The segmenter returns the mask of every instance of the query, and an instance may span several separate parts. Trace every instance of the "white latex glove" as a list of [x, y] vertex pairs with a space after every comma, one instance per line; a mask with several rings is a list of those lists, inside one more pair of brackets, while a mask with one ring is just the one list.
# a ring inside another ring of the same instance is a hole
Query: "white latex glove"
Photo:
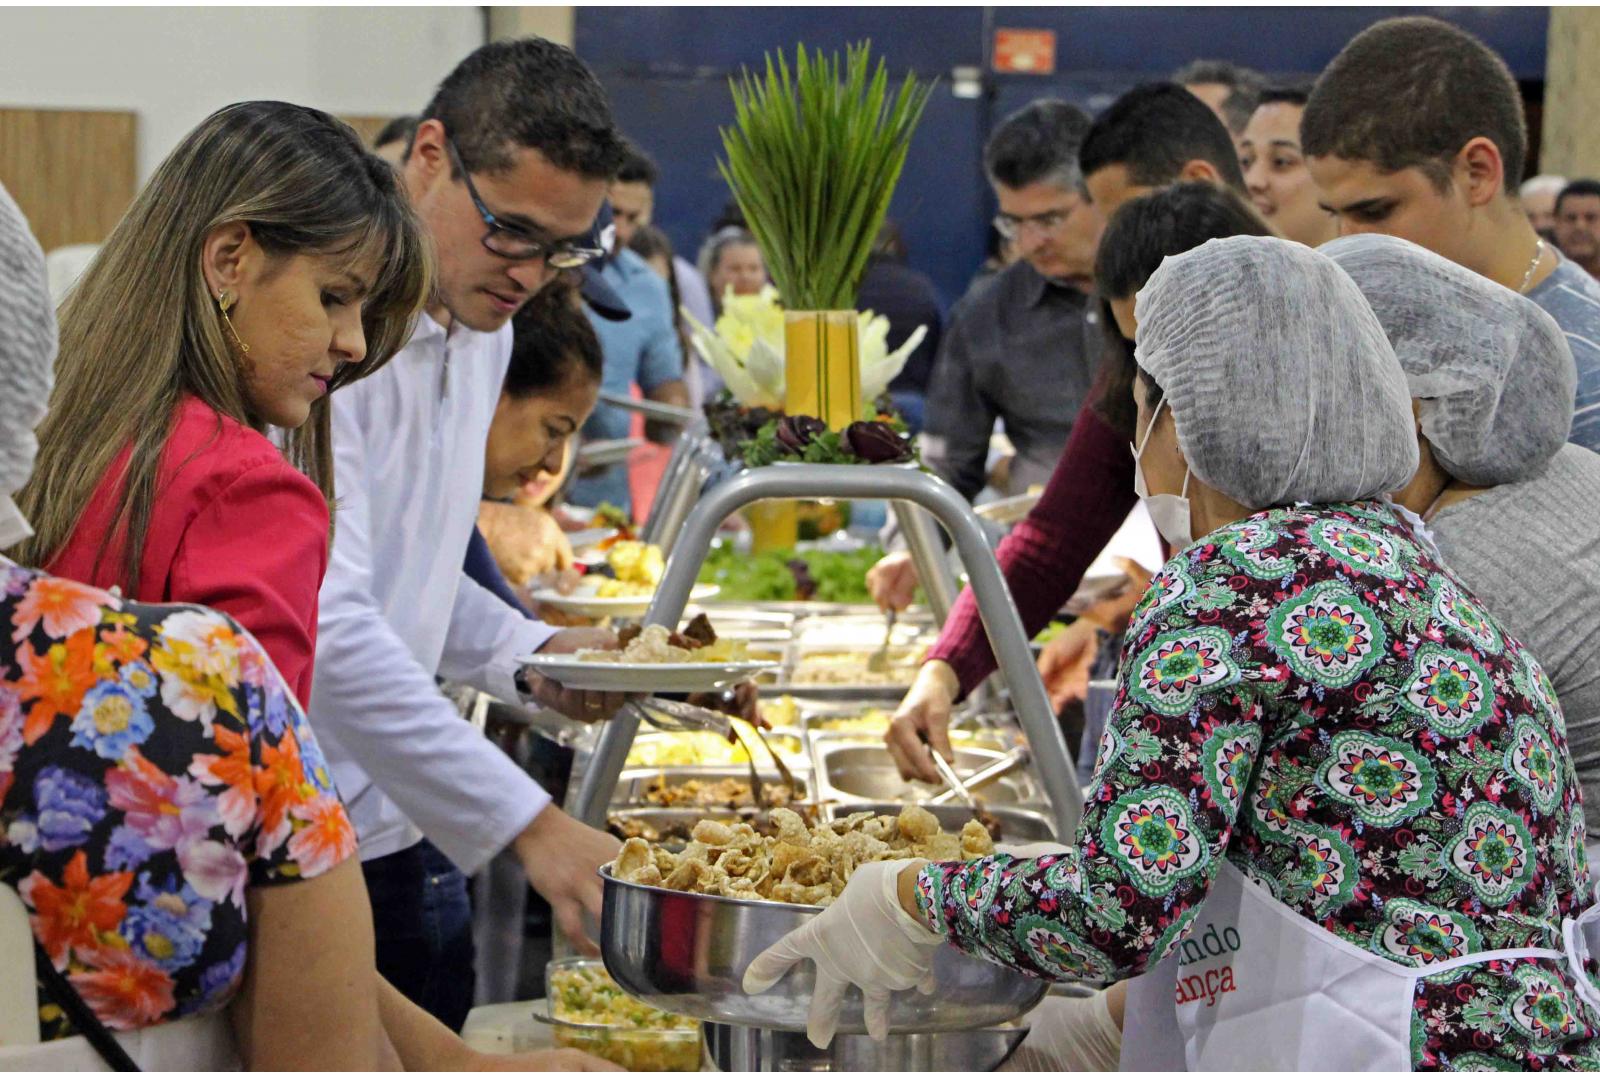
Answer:
[[912, 918], [898, 903], [897, 886], [900, 871], [921, 860], [898, 860], [866, 864], [856, 869], [843, 893], [832, 905], [752, 960], [742, 980], [747, 994], [760, 994], [775, 985], [798, 961], [811, 960], [816, 964], [816, 981], [808, 1017], [807, 1036], [818, 1049], [826, 1049], [833, 1040], [844, 996], [851, 986], [861, 987], [868, 1035], [880, 1042], [887, 1038], [891, 995], [914, 988], [929, 994], [934, 988], [932, 965], [934, 953], [944, 939]]
[[1036, 1009], [1026, 1016], [1031, 1031], [1016, 1052], [999, 1071], [1055, 1072], [1118, 1071], [1122, 1036], [1107, 1007], [1105, 990], [1086, 997], [1047, 996]]

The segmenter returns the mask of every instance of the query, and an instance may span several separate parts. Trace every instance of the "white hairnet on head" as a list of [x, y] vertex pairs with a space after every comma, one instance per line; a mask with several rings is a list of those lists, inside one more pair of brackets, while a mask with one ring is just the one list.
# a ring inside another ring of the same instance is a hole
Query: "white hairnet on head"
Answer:
[[1275, 238], [1240, 236], [1212, 240], [1184, 254], [1167, 257], [1136, 298], [1136, 361], [1162, 387], [1174, 417], [1179, 445], [1195, 477], [1252, 509], [1298, 502], [1327, 503], [1375, 497], [1403, 486], [1417, 469], [1418, 452], [1407, 387], [1393, 351], [1369, 305], [1349, 277], [1327, 257], [1299, 244]]
[[15, 543], [29, 535], [28, 528], [9, 497], [29, 479], [38, 447], [33, 431], [47, 411], [57, 344], [57, 328], [48, 290], [44, 256], [25, 219], [6, 189], [0, 184], [0, 548]]
[[1488, 486], [1523, 480], [1537, 473], [1567, 440], [1571, 428], [1577, 375], [1574, 360], [1562, 330], [1540, 306], [1507, 288], [1408, 241], [1386, 236], [1364, 235], [1337, 239], [1318, 248], [1346, 271], [1364, 293], [1392, 343], [1418, 407], [1421, 428], [1441, 465], [1454, 477], [1474, 485]]

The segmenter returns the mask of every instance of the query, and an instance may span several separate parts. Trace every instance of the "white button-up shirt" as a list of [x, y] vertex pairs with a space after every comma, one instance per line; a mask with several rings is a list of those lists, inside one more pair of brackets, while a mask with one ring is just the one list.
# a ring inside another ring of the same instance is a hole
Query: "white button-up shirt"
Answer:
[[378, 373], [335, 393], [331, 404], [337, 497], [332, 555], [320, 596], [318, 642], [310, 715], [356, 829], [364, 861], [403, 850], [426, 836], [468, 874], [502, 849], [551, 801], [541, 787], [457, 713], [436, 687], [435, 674], [466, 683], [513, 702], [515, 661], [542, 647], [556, 628], [529, 620], [464, 575], [461, 568], [482, 492], [486, 439], [510, 358], [512, 329], [483, 334], [457, 324], [449, 332], [424, 314], [407, 345]]

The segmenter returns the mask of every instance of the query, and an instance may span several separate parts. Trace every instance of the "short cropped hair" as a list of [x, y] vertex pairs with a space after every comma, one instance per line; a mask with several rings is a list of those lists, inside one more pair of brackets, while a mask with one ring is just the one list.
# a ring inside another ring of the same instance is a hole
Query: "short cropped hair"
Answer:
[[598, 384], [603, 374], [603, 354], [592, 324], [573, 297], [574, 284], [563, 278], [553, 282], [536, 294], [513, 317], [513, 348], [502, 391], [513, 399], [525, 399], [558, 391], [574, 376]]
[[1096, 290], [1100, 295], [1117, 301], [1137, 293], [1161, 265], [1164, 258], [1192, 250], [1209, 240], [1239, 235], [1272, 236], [1272, 230], [1238, 193], [1204, 181], [1192, 181], [1164, 187], [1128, 201], [1112, 216], [1103, 233], [1095, 265]]
[[1555, 212], [1559, 215], [1563, 203], [1567, 198], [1575, 196], [1600, 196], [1600, 182], [1593, 179], [1583, 178], [1571, 181], [1565, 186], [1557, 197], [1554, 208]]
[[1185, 86], [1200, 84], [1214, 84], [1226, 86], [1230, 91], [1222, 106], [1226, 125], [1235, 136], [1241, 133], [1260, 102], [1260, 96], [1266, 81], [1257, 71], [1225, 61], [1201, 59], [1191, 62], [1173, 75], [1172, 81]]
[[659, 170], [653, 159], [633, 143], [627, 141], [623, 159], [615, 174], [615, 181], [625, 183], [642, 183], [653, 189], [659, 178]]
[[1502, 159], [1505, 192], [1516, 192], [1524, 171], [1527, 148], [1526, 123], [1518, 85], [1503, 60], [1476, 37], [1453, 25], [1431, 17], [1412, 16], [1378, 21], [1349, 42], [1318, 78], [1301, 122], [1302, 148], [1307, 155], [1369, 162], [1382, 172], [1391, 173], [1413, 167], [1421, 169], [1441, 192], [1449, 189], [1452, 161], [1468, 141], [1481, 135], [1496, 144]]
[[1055, 99], [1042, 99], [1033, 102], [1005, 118], [991, 136], [984, 149], [984, 167], [991, 183], [1015, 190], [1043, 180], [1071, 190], [1077, 190], [1081, 181], [1078, 165], [1079, 148], [1090, 125], [1088, 114], [1070, 103]]
[[1225, 184], [1242, 193], [1246, 188], [1232, 136], [1206, 104], [1175, 82], [1144, 83], [1125, 93], [1098, 117], [1083, 140], [1078, 162], [1084, 177], [1116, 164], [1126, 166], [1131, 181], [1142, 186], [1161, 186], [1175, 182], [1186, 162], [1202, 159], [1214, 167]]
[[1304, 107], [1309, 101], [1311, 90], [1310, 82], [1269, 87], [1261, 91], [1256, 108], [1274, 104], [1289, 104]]
[[592, 72], [571, 50], [541, 38], [531, 37], [482, 45], [459, 63], [440, 85], [423, 113], [423, 120], [439, 119], [468, 170], [494, 172], [512, 168], [515, 149], [536, 149], [557, 168], [595, 179], [610, 180], [624, 160], [624, 143], [614, 124], [606, 95]]

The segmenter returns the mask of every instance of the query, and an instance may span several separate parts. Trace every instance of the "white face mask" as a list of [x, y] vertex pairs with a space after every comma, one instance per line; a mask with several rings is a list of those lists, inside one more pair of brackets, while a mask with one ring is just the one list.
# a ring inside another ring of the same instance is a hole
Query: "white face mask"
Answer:
[[1135, 492], [1144, 502], [1147, 510], [1159, 533], [1176, 550], [1189, 546], [1193, 541], [1190, 503], [1186, 495], [1190, 474], [1186, 467], [1181, 495], [1150, 494], [1142, 470], [1140, 460], [1166, 399], [1162, 399], [1154, 413], [1139, 446], [1130, 445], [1135, 461]]

